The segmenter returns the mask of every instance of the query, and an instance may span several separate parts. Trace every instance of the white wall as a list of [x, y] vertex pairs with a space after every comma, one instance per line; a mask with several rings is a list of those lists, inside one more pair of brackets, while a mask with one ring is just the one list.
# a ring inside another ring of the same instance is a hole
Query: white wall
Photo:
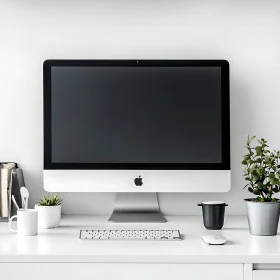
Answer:
[[[128, 1], [44, 0], [0, 0], [0, 161], [17, 161], [25, 172], [26, 183], [32, 194], [31, 199], [32, 204], [43, 192], [42, 172], [43, 152], [42, 96], [42, 62], [48, 58], [82, 58], [87, 59], [106, 58], [110, 59], [125, 58], [171, 59], [216, 58], [224, 58], [229, 60], [231, 65], [232, 171], [232, 190], [225, 194], [160, 194], [160, 202], [163, 212], [167, 214], [198, 214], [201, 210], [195, 206], [198, 201], [213, 199], [224, 200], [230, 204], [227, 210], [229, 214], [243, 214], [245, 210], [242, 199], [250, 195], [242, 190], [244, 184], [240, 162], [241, 156], [244, 152], [245, 134], [256, 134], [260, 137], [266, 137], [273, 148], [280, 148], [279, 118], [280, 114], [279, 56], [280, 48], [279, 30], [280, 24], [280, 1], [224, 0], [146, 1]], [[64, 194], [64, 213], [110, 214], [113, 206], [114, 194]]]

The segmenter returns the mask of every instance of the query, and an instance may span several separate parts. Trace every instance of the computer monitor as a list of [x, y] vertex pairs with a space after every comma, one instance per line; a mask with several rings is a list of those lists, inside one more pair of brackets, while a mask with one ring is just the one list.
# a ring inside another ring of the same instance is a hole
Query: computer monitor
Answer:
[[156, 193], [161, 192], [227, 192], [230, 188], [230, 115], [229, 92], [229, 63], [224, 60], [46, 60], [43, 67], [44, 77], [44, 189], [53, 192], [117, 192], [117, 197], [114, 212], [110, 221], [165, 221], [158, 208]]

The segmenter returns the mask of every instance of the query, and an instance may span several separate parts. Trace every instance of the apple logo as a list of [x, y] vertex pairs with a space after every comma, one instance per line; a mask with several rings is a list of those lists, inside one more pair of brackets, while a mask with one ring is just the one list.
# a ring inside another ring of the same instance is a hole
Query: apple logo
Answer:
[[135, 178], [134, 182], [136, 186], [142, 186], [143, 184], [142, 180], [141, 175], [137, 178]]

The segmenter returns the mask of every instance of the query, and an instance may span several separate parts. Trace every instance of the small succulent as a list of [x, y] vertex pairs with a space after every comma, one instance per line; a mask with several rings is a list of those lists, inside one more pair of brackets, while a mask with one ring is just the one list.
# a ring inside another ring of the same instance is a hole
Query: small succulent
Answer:
[[247, 136], [246, 147], [249, 153], [243, 156], [242, 164], [245, 165], [244, 174], [245, 180], [247, 183], [243, 189], [247, 188], [249, 192], [250, 192], [257, 196], [255, 201], [262, 202], [276, 202], [278, 199], [271, 197], [276, 193], [280, 192], [280, 151], [270, 151], [268, 148], [267, 141], [263, 138], [256, 141], [260, 144], [254, 147], [251, 146], [251, 142], [255, 139], [256, 136], [251, 137]]
[[60, 197], [59, 194], [46, 193], [40, 200], [38, 203], [38, 206], [56, 206], [61, 205], [63, 201]]

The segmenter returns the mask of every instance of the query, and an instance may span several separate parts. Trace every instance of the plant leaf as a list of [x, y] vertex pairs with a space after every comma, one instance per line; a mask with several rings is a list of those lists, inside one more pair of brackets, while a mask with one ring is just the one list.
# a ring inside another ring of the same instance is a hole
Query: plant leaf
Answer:
[[255, 136], [253, 136], [249, 138], [249, 137], [248, 135], [247, 146], [249, 146], [252, 141], [257, 137]]

